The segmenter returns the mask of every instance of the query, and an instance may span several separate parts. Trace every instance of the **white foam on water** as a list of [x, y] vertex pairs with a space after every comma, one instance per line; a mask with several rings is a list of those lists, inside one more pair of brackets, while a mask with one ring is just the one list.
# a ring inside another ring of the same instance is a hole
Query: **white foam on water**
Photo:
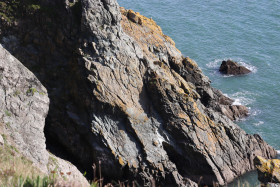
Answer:
[[242, 101], [241, 100], [243, 99], [240, 98], [238, 98], [234, 100], [233, 105], [242, 105]]
[[250, 70], [251, 72], [256, 73], [257, 71], [257, 67], [253, 66], [252, 64], [243, 62], [244, 61], [239, 61], [238, 63], [243, 66]]
[[215, 60], [210, 62], [207, 64], [206, 65], [208, 68], [213, 69], [218, 69], [220, 65], [223, 60], [224, 59], [215, 59]]
[[250, 116], [256, 116], [260, 114], [261, 114], [261, 110], [253, 110], [253, 111], [249, 109], [249, 112]]
[[230, 98], [234, 99], [233, 105], [246, 105], [244, 106], [248, 105], [253, 104], [251, 103], [255, 102], [254, 95], [253, 93], [246, 91], [241, 91], [243, 92], [238, 92], [231, 95], [230, 94]]
[[280, 159], [280, 150], [276, 150], [277, 152], [277, 158]]
[[256, 126], [259, 126], [264, 124], [264, 122], [262, 121], [260, 121], [256, 123], [252, 123]]

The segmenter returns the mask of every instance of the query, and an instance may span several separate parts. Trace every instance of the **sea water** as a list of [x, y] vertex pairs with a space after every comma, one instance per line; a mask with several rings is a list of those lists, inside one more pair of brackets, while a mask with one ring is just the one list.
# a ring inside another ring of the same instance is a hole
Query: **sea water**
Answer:
[[[180, 0], [118, 0], [119, 4], [128, 9], [132, 9], [156, 21], [161, 27], [164, 33], [172, 38], [175, 42], [177, 47], [183, 54], [195, 60], [203, 71], [212, 81], [212, 86], [221, 90], [230, 97], [235, 99], [235, 104], [239, 104], [246, 105], [250, 110], [250, 116], [237, 124], [248, 133], [254, 134], [255, 133], [260, 134], [263, 138], [266, 141], [276, 149], [280, 151], [280, 51], [280, 0], [208, 0], [202, 1]], [[247, 67], [253, 72], [248, 75], [235, 77], [221, 75], [218, 71], [219, 66], [223, 60], [232, 59]], [[256, 172], [252, 172], [245, 175], [230, 186], [238, 186], [238, 182], [242, 184], [249, 182], [250, 186], [258, 186]]]

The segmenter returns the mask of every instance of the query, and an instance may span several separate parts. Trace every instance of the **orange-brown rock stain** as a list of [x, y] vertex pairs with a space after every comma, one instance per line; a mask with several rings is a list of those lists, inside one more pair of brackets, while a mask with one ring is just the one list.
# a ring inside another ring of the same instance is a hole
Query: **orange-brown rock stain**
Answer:
[[[124, 31], [127, 34], [136, 40], [139, 45], [143, 50], [145, 54], [148, 54], [154, 56], [153, 52], [150, 51], [155, 49], [149, 49], [149, 47], [151, 48], [162, 49], [166, 48], [166, 43], [168, 43], [173, 46], [174, 46], [175, 49], [175, 42], [169, 37], [163, 34], [161, 27], [157, 25], [155, 21], [151, 18], [148, 18], [138, 13], [131, 10], [127, 10], [122, 7], [120, 8], [122, 15], [122, 19], [121, 24]], [[131, 21], [127, 16], [128, 12], [132, 12], [134, 14], [141, 20], [141, 24]]]
[[[178, 118], [185, 119], [187, 123], [184, 125], [189, 125], [193, 123], [196, 126], [200, 129], [207, 132], [206, 138], [207, 142], [206, 146], [209, 153], [215, 155], [216, 153], [216, 148], [215, 144], [217, 144], [219, 140], [217, 138], [214, 134], [209, 126], [213, 126], [217, 125], [214, 122], [201, 112], [196, 103], [196, 99], [200, 98], [199, 94], [195, 90], [194, 86], [185, 81], [182, 77], [175, 72], [170, 71], [170, 69], [164, 62], [158, 61], [154, 61], [154, 64], [160, 67], [163, 74], [164, 71], [165, 77], [159, 76], [157, 75], [150, 80], [149, 84], [156, 89], [160, 90], [160, 88], [165, 81], [169, 84], [173, 85], [175, 89], [177, 94], [182, 96], [191, 105], [190, 110], [194, 112], [196, 117], [191, 120], [185, 111], [180, 112], [177, 114]], [[162, 30], [156, 23], [153, 19], [145, 17], [137, 12], [131, 10], [127, 10], [121, 7], [122, 19], [121, 24], [123, 29], [125, 33], [132, 37], [138, 44], [141, 48], [145, 54], [151, 57], [155, 57], [154, 50], [166, 49], [166, 44], [169, 43], [175, 49], [179, 51], [175, 46], [175, 42], [170, 38], [163, 34]], [[198, 68], [197, 63], [188, 57], [187, 57], [182, 60], [183, 65], [193, 68]], [[136, 22], [128, 18], [128, 13], [132, 13], [136, 18], [136, 20], [141, 20]], [[170, 77], [174, 77], [177, 83], [172, 82]], [[205, 142], [204, 141], [201, 136], [201, 141]], [[199, 134], [197, 134], [199, 139]]]
[[258, 161], [257, 165], [255, 162], [255, 164], [257, 169], [261, 171], [262, 173], [266, 173], [271, 175], [275, 172], [279, 173], [280, 176], [280, 159], [274, 159], [268, 160], [263, 158], [259, 156], [257, 156], [257, 159], [254, 159]]

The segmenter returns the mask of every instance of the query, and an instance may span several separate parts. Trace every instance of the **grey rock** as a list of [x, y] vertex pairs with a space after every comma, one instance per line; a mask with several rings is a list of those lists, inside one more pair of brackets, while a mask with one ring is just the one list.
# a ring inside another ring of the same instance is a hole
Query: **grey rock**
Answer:
[[[210, 184], [215, 181], [222, 185], [231, 181], [236, 177], [254, 168], [252, 160], [256, 154], [272, 157], [277, 153], [257, 135], [253, 136], [247, 134], [217, 109], [221, 104], [219, 99], [222, 94], [210, 86], [210, 80], [201, 72], [196, 63], [189, 58], [184, 58], [168, 38], [164, 37], [160, 29], [155, 29], [152, 33], [158, 40], [154, 42], [151, 38], [147, 43], [155, 50], [146, 49], [146, 43], [142, 41], [146, 33], [139, 27], [145, 27], [144, 22], [141, 26], [133, 25], [131, 30], [126, 25], [127, 18], [123, 16], [121, 23], [119, 19], [120, 15], [116, 1], [110, 5], [104, 3], [104, 8], [97, 6], [98, 1], [84, 1], [83, 6], [83, 31], [89, 40], [94, 39], [100, 55], [104, 55], [105, 63], [96, 58], [94, 53], [84, 49], [91, 58], [97, 74], [93, 92], [99, 106], [109, 107], [118, 106], [111, 111], [102, 110], [92, 120], [92, 133], [101, 140], [93, 151], [98, 154], [97, 158], [109, 163], [106, 167], [112, 166], [116, 170], [111, 170], [107, 174], [112, 177], [116, 173], [120, 174], [125, 171], [121, 167], [128, 167], [130, 175], [135, 175], [142, 180], [144, 184], [148, 184], [152, 176], [158, 184], [175, 184], [179, 186], [184, 186], [183, 178], [185, 177], [197, 182], [203, 177], [201, 183]], [[232, 100], [224, 96], [222, 102], [230, 107], [225, 110], [236, 111], [230, 116], [237, 116], [239, 108], [231, 106]], [[114, 29], [118, 29], [118, 38], [112, 42], [108, 37]], [[105, 42], [118, 47], [111, 48], [109, 52], [106, 48]], [[106, 30], [98, 30], [105, 22]], [[112, 157], [118, 160], [118, 164], [111, 162]], [[157, 175], [153, 174], [152, 170], [156, 171]], [[92, 113], [97, 113], [93, 108]], [[108, 153], [105, 147], [110, 150]]]
[[[52, 175], [51, 171], [56, 171], [57, 177], [63, 179], [65, 179], [66, 177], [67, 181], [66, 186], [69, 186], [70, 183], [71, 185], [70, 186], [80, 186], [85, 187], [90, 186], [89, 183], [80, 171], [73, 165], [71, 163], [64, 160], [51, 154], [50, 155], [48, 166], [48, 174], [51, 175]], [[64, 186], [65, 185], [60, 185], [60, 186]], [[66, 181], [63, 183], [61, 184], [64, 184]]]
[[[13, 145], [29, 160], [33, 162], [35, 166], [47, 174], [54, 170], [59, 171], [58, 175], [64, 174], [61, 178], [66, 178], [70, 181], [79, 182], [80, 186], [89, 186], [88, 182], [75, 166], [53, 155], [50, 156], [46, 149], [44, 131], [45, 121], [49, 108], [49, 100], [47, 91], [43, 85], [39, 81], [32, 72], [31, 72], [25, 67], [13, 56], [0, 45], [0, 123], [0, 128], [2, 133], [9, 138], [8, 144]], [[4, 140], [0, 134], [0, 145], [4, 145]]]
[[[221, 110], [222, 105], [228, 111], [237, 113], [238, 108], [232, 106], [232, 100], [223, 96], [221, 92], [211, 87], [209, 78], [205, 76], [195, 62], [189, 58], [184, 58], [171, 39], [163, 34], [161, 30], [152, 19], [142, 17], [137, 14], [142, 19], [142, 25], [136, 24], [131, 24], [127, 17], [126, 10], [120, 9], [116, 0], [107, 1], [101, 0], [84, 0], [80, 3], [82, 7], [81, 25], [73, 25], [80, 30], [75, 38], [65, 37], [63, 41], [71, 40], [71, 45], [65, 45], [61, 46], [61, 42], [55, 40], [55, 36], [50, 40], [46, 41], [42, 38], [41, 44], [31, 43], [42, 58], [33, 60], [34, 64], [40, 64], [41, 70], [32, 69], [48, 89], [51, 100], [50, 109], [45, 130], [50, 146], [54, 151], [61, 152], [75, 160], [80, 170], [86, 169], [90, 172], [92, 164], [101, 161], [104, 178], [119, 180], [125, 179], [136, 180], [142, 185], [150, 186], [154, 181], [157, 185], [166, 186], [197, 186], [197, 182], [202, 178], [201, 183], [211, 185], [213, 181], [222, 184], [229, 182], [240, 175], [255, 168], [252, 161], [256, 154], [269, 158], [276, 156], [275, 150], [264, 142], [258, 135], [249, 135], [229, 119]], [[58, 30], [60, 28], [65, 36], [71, 32], [64, 31], [63, 26], [69, 23], [74, 24], [70, 11], [60, 10], [63, 20], [53, 20]], [[32, 68], [32, 64], [24, 46], [20, 46], [12, 52], [20, 57], [21, 61]], [[42, 28], [39, 33], [47, 33]]]
[[47, 171], [48, 154], [46, 150], [44, 131], [45, 118], [48, 112], [49, 99], [47, 95], [47, 91], [33, 74], [26, 68], [14, 57], [0, 45], [0, 118], [3, 122], [8, 133], [12, 138], [17, 147], [23, 154], [25, 156], [33, 162], [44, 171]]

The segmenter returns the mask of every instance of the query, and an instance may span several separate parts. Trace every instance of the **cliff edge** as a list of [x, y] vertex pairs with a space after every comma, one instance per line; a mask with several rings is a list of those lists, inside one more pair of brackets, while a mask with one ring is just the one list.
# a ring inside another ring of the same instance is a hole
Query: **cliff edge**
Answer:
[[[31, 16], [19, 19], [17, 24], [4, 24], [1, 35], [3, 45], [25, 65], [34, 72], [48, 90], [51, 103], [49, 113], [46, 121], [45, 132], [49, 149], [55, 153], [62, 156], [76, 164], [80, 170], [91, 170], [92, 164], [101, 161], [105, 179], [123, 179], [136, 180], [142, 185], [150, 186], [154, 182], [158, 185], [196, 186], [197, 182], [212, 185], [214, 181], [222, 185], [231, 181], [245, 172], [255, 169], [253, 160], [256, 155], [271, 159], [277, 152], [257, 135], [249, 135], [230, 120], [242, 116], [243, 107], [232, 106], [232, 101], [210, 85], [210, 81], [202, 72], [194, 61], [182, 55], [175, 45], [174, 41], [163, 33], [159, 26], [152, 20], [130, 10], [121, 9], [116, 0], [85, 0], [72, 2], [44, 0]], [[49, 14], [54, 3], [56, 7], [56, 14]]]

